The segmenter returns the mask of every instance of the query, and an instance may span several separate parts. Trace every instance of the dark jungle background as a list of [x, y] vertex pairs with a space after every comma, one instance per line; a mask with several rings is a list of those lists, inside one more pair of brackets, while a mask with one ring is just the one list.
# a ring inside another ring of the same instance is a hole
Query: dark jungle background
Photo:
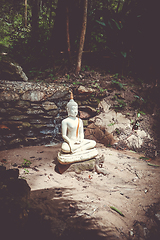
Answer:
[[[4, 59], [4, 54], [13, 59], [21, 65], [30, 79], [39, 74], [41, 78], [45, 78], [49, 75], [54, 80], [55, 74], [59, 67], [75, 70], [77, 62], [77, 55], [79, 47], [80, 35], [83, 21], [84, 3], [88, 2], [87, 13], [87, 25], [84, 44], [82, 62], [83, 68], [96, 67], [100, 67], [107, 71], [118, 72], [123, 75], [131, 75], [141, 77], [146, 81], [155, 81], [159, 76], [159, 44], [160, 40], [159, 27], [160, 18], [159, 15], [158, 1], [152, 0], [93, 0], [31, 0], [0, 0], [0, 57]], [[69, 46], [67, 41], [67, 37], [69, 37]], [[67, 23], [69, 31], [67, 34]]]

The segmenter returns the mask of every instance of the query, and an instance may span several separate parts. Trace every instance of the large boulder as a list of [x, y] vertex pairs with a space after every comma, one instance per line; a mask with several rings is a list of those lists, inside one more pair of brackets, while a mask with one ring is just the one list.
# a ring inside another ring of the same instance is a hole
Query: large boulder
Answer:
[[152, 140], [149, 134], [143, 130], [139, 129], [134, 131], [131, 122], [127, 117], [120, 113], [115, 112], [114, 110], [110, 109], [111, 106], [107, 103], [107, 99], [104, 99], [104, 100], [100, 102], [99, 107], [101, 109], [101, 113], [91, 119], [90, 120], [91, 124], [86, 128], [85, 134], [86, 138], [90, 138], [95, 140], [106, 145], [114, 145], [117, 147], [122, 145], [124, 149], [125, 148], [133, 149], [134, 150], [141, 149], [145, 143]]
[[22, 67], [20, 66], [12, 60], [5, 56], [0, 59], [0, 79], [4, 80], [19, 81], [28, 81], [28, 77], [26, 75], [23, 71]]

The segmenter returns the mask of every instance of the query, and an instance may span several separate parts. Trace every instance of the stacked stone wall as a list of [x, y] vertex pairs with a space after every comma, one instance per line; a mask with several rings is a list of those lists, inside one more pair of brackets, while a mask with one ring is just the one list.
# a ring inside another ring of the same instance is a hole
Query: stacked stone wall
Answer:
[[[66, 109], [66, 105], [70, 98], [70, 94], [71, 86], [58, 85], [54, 84], [28, 82], [16, 81], [0, 81], [0, 150], [2, 150], [22, 146], [37, 145], [48, 144], [52, 142], [62, 142], [61, 133], [61, 122], [67, 115]], [[98, 99], [97, 102], [94, 98], [90, 98], [91, 94], [94, 95], [92, 89], [87, 89], [82, 86], [79, 86], [79, 90], [74, 90], [75, 94], [74, 96], [78, 103], [82, 108], [88, 106], [87, 117], [83, 116], [84, 120], [84, 125], [87, 126], [88, 122], [85, 118], [88, 118], [96, 114], [96, 110], [95, 109], [98, 105]], [[91, 107], [95, 107], [94, 109]]]

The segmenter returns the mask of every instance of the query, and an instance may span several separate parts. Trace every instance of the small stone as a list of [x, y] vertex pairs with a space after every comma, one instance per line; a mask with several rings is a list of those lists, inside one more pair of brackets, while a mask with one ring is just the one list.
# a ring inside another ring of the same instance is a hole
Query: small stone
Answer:
[[12, 145], [22, 142], [22, 139], [18, 138], [14, 139], [8, 144], [11, 145]]
[[81, 85], [78, 89], [78, 94], [86, 94], [87, 95], [92, 93], [96, 91], [95, 89], [85, 87]]
[[17, 102], [19, 103], [16, 103], [15, 107], [20, 108], [27, 108], [31, 105], [30, 104], [29, 102], [20, 100], [20, 101]]
[[135, 234], [134, 233], [132, 228], [129, 232], [129, 234], [131, 237]]
[[32, 125], [28, 122], [23, 122], [22, 125], [24, 128], [28, 128]]
[[6, 92], [1, 92], [0, 95], [0, 102], [6, 101], [10, 101], [19, 100], [19, 95], [17, 93], [10, 91], [4, 91]]
[[58, 110], [52, 110], [48, 112], [47, 111], [48, 115], [52, 116], [56, 116], [58, 112]]
[[62, 91], [64, 90], [60, 91], [62, 90], [60, 90], [56, 91], [50, 98], [47, 99], [52, 100], [61, 99], [67, 96], [68, 96], [68, 91], [66, 90]]
[[16, 167], [19, 166], [15, 163], [11, 165], [14, 167]]
[[27, 114], [43, 114], [44, 113], [43, 110], [39, 109], [28, 109], [27, 112]]
[[5, 109], [1, 108], [0, 109], [0, 113], [2, 113], [2, 114], [7, 112]]
[[57, 107], [55, 103], [53, 102], [45, 101], [47, 102], [42, 103], [43, 108], [48, 111], [49, 110], [53, 110], [57, 109]]
[[88, 113], [83, 111], [79, 111], [80, 115], [80, 118], [83, 119], [88, 119], [92, 116]]
[[14, 108], [7, 108], [7, 113], [11, 115], [21, 115], [23, 113], [19, 110]]
[[155, 215], [159, 222], [160, 220], [160, 212], [159, 212], [156, 214]]
[[10, 119], [13, 120], [17, 120], [15, 121], [22, 120], [27, 118], [29, 117], [24, 115], [21, 115], [17, 116], [11, 116]]

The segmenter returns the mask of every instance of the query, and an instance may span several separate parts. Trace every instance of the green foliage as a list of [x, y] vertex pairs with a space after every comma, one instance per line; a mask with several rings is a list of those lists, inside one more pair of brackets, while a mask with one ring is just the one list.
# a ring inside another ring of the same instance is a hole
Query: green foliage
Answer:
[[25, 174], [28, 174], [29, 172], [29, 170], [28, 170], [25, 168], [24, 167]]
[[66, 74], [66, 78], [69, 80], [70, 79], [70, 75], [68, 74]]
[[112, 126], [116, 123], [111, 123], [109, 124], [108, 125], [108, 126]]
[[120, 130], [116, 128], [115, 130], [118, 136], [119, 134], [120, 136]]
[[145, 115], [145, 113], [144, 112], [139, 110], [138, 112], [141, 114]]
[[116, 102], [113, 106], [113, 107], [115, 111], [120, 111], [118, 110], [124, 109], [127, 104], [125, 103], [123, 99], [118, 99], [117, 95], [115, 94], [113, 98], [113, 100], [117, 101]]
[[81, 70], [83, 71], [87, 70], [90, 71], [90, 67], [88, 65], [84, 65], [86, 66], [83, 66]]
[[[156, 4], [150, 4], [149, 2], [136, 0], [130, 1], [107, 0], [107, 1], [102, 0], [100, 1], [91, 1], [88, 9], [87, 32], [85, 46], [86, 50], [97, 52], [101, 56], [106, 56], [112, 61], [112, 65], [117, 64], [122, 72], [125, 67], [130, 72], [134, 72], [144, 64], [143, 60], [148, 62], [148, 48], [151, 59], [156, 59], [153, 56], [160, 43], [156, 38], [157, 31], [156, 27], [158, 22], [153, 16], [157, 14]], [[61, 10], [64, 10], [64, 3], [60, 8], [58, 4], [61, 1], [53, 0], [45, 0], [39, 5], [33, 4], [39, 2], [27, 0], [27, 27], [24, 26], [24, 1], [16, 0], [17, 1], [9, 0], [8, 1], [0, 0], [0, 44], [8, 48], [7, 52], [13, 59], [22, 65], [25, 71], [29, 71], [33, 66], [43, 70], [49, 66], [53, 66], [53, 56], [57, 60], [58, 56], [53, 54], [53, 48], [59, 53], [66, 50], [66, 41], [65, 37], [60, 37], [66, 35], [65, 28], [66, 24], [64, 14]], [[71, 1], [72, 4], [69, 5], [70, 20], [70, 29], [71, 51], [77, 51], [79, 40], [79, 34], [81, 26], [81, 15], [80, 5], [83, 1]], [[101, 61], [104, 66], [108, 66], [101, 57]], [[82, 70], [90, 70], [87, 64]], [[61, 18], [57, 19], [58, 12], [61, 12]], [[34, 10], [35, 5], [37, 6], [37, 16]], [[30, 72], [32, 78], [35, 76], [33, 72]], [[59, 32], [57, 43], [55, 39]], [[114, 84], [118, 84], [121, 89], [122, 87], [118, 83], [114, 82]], [[50, 76], [53, 81], [55, 76]], [[146, 50], [143, 45], [148, 46]], [[118, 80], [114, 77], [113, 81]], [[156, 31], [155, 35], [152, 29]], [[56, 34], [53, 33], [57, 29]], [[147, 32], [149, 28], [150, 33]]]
[[78, 81], [77, 81], [72, 83], [75, 85], [80, 85], [82, 83]]
[[22, 164], [22, 167], [30, 167], [31, 163], [32, 162], [26, 159], [25, 158]]
[[147, 102], [141, 97], [137, 95], [134, 95], [134, 97], [140, 101], [144, 102], [145, 103]]
[[119, 74], [117, 73], [112, 76], [113, 78], [111, 81], [112, 84], [121, 89], [125, 90], [125, 87], [123, 87], [127, 84], [119, 83], [121, 82], [117, 81], [118, 77]]

